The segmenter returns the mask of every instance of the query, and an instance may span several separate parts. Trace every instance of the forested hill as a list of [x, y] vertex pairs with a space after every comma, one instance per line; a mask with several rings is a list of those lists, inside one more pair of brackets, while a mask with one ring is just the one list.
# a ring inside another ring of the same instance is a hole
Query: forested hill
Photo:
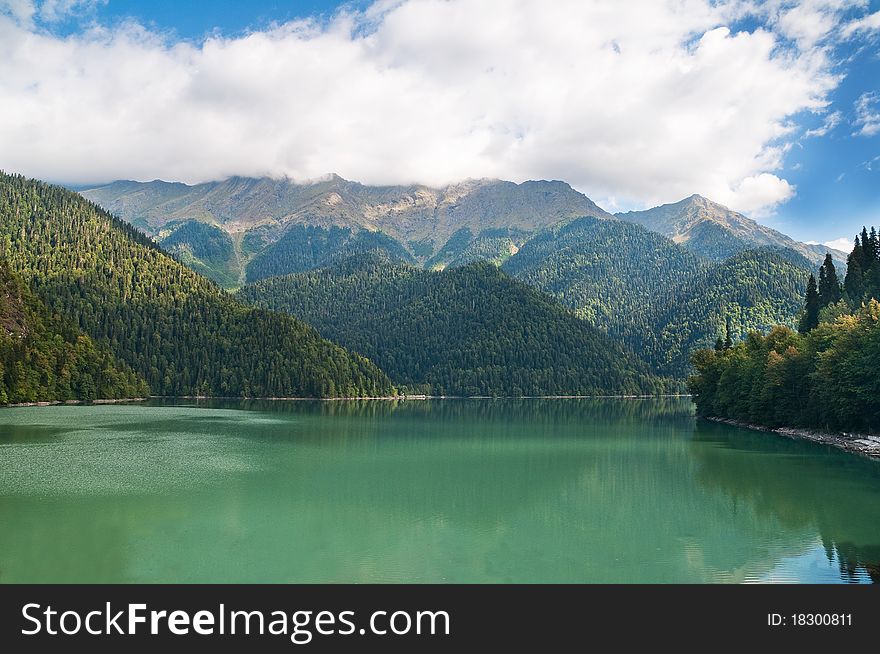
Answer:
[[766, 336], [753, 331], [741, 343], [719, 341], [714, 348], [700, 350], [693, 355], [697, 373], [688, 381], [700, 414], [769, 426], [800, 426], [849, 431], [880, 431], [880, 302], [880, 240], [875, 229], [863, 230], [848, 258], [848, 267], [842, 284], [830, 254], [820, 269], [818, 284], [812, 273], [806, 285], [803, 310], [797, 332], [785, 326], [777, 326]]
[[652, 376], [643, 362], [613, 339], [581, 320], [547, 296], [511, 278], [490, 263], [477, 263], [440, 272], [433, 272], [392, 261], [384, 255], [363, 254], [324, 269], [268, 279], [242, 288], [238, 296], [261, 307], [290, 312], [315, 326], [321, 334], [369, 357], [387, 371], [395, 382], [413, 390], [454, 395], [589, 395], [619, 393], [654, 393], [665, 388], [661, 380]]
[[0, 404], [106, 398], [115, 399], [144, 395], [149, 392], [146, 383], [128, 367], [115, 360], [107, 348], [98, 346], [69, 322], [50, 312], [42, 302], [32, 294], [17, 276], [11, 271], [7, 262], [0, 258]]
[[669, 302], [651, 303], [630, 324], [648, 326], [634, 329], [624, 335], [624, 340], [639, 352], [663, 374], [681, 377], [688, 375], [690, 354], [698, 348], [710, 346], [720, 337], [725, 339], [729, 329], [732, 339], [739, 340], [752, 331], [766, 331], [778, 324], [794, 327], [801, 307], [807, 279], [812, 270], [812, 263], [796, 252], [767, 247], [742, 252], [691, 277], [675, 289]]
[[749, 330], [766, 330], [778, 323], [795, 326], [812, 263], [796, 252], [769, 247], [747, 250], [720, 262], [709, 262], [666, 238], [638, 225], [623, 222], [583, 218], [545, 230], [527, 241], [520, 250], [503, 264], [503, 270], [555, 297], [587, 321], [599, 327], [640, 354], [658, 373], [682, 379], [688, 375], [690, 354], [697, 348], [712, 344], [719, 335], [724, 336], [728, 322], [735, 337], [744, 336]]
[[0, 255], [52, 314], [57, 314], [90, 337], [99, 348], [105, 348], [147, 382], [152, 393], [161, 395], [294, 396], [384, 395], [393, 391], [388, 377], [369, 361], [323, 339], [312, 328], [290, 317], [243, 305], [202, 276], [173, 259], [137, 231], [69, 190], [17, 176], [0, 173]]
[[667, 238], [634, 224], [585, 217], [544, 230], [526, 242], [518, 252], [504, 263], [503, 269], [513, 276], [551, 295], [592, 324], [599, 326], [617, 338], [635, 331], [648, 329], [652, 326], [642, 322], [641, 313], [648, 306], [667, 306], [675, 300], [677, 287], [706, 268], [707, 262]]

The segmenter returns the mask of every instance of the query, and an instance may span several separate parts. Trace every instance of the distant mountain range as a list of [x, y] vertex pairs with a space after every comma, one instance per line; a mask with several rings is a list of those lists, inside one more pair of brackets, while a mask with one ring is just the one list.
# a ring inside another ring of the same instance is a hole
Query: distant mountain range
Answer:
[[764, 246], [788, 248], [799, 253], [811, 261], [820, 262], [828, 252], [838, 261], [845, 262], [847, 254], [826, 246], [802, 243], [699, 195], [693, 195], [675, 203], [662, 205], [643, 211], [634, 211], [615, 214], [620, 219], [636, 223], [661, 234], [707, 258], [720, 261], [745, 250]]
[[[372, 187], [333, 176], [303, 185], [286, 180], [236, 178], [193, 186], [158, 181], [142, 183], [124, 181], [81, 191], [83, 195], [144, 231], [185, 264], [229, 288], [243, 288], [240, 298], [296, 315], [318, 329], [321, 334], [379, 362], [396, 383], [497, 392], [512, 386], [533, 393], [540, 385], [531, 378], [512, 379], [508, 363], [503, 377], [486, 383], [486, 361], [476, 359], [468, 364], [483, 371], [468, 377], [462, 364], [451, 373], [400, 371], [399, 358], [414, 361], [414, 354], [387, 350], [386, 335], [394, 332], [373, 310], [394, 301], [394, 290], [403, 284], [408, 298], [419, 288], [435, 294], [460, 278], [421, 276], [415, 271], [457, 268], [484, 261], [555, 299], [559, 304], [628, 349], [622, 355], [631, 370], [640, 370], [630, 354], [647, 362], [655, 374], [681, 379], [688, 374], [690, 353], [730, 330], [734, 338], [781, 323], [795, 325], [808, 276], [828, 252], [841, 263], [847, 255], [829, 248], [801, 243], [698, 195], [650, 210], [612, 215], [562, 181], [534, 181], [517, 184], [495, 180], [472, 180], [436, 189], [423, 186]], [[472, 282], [471, 300], [489, 306], [484, 290], [493, 284], [512, 297], [525, 287], [504, 285], [483, 270], [461, 277]], [[468, 298], [449, 291], [449, 307], [430, 305], [434, 324], [464, 323]], [[345, 298], [345, 307], [366, 307], [367, 315], [353, 322], [331, 304]], [[592, 372], [582, 372], [567, 385], [553, 387], [560, 393], [590, 384]], [[559, 331], [565, 320], [544, 310], [545, 328]], [[500, 330], [488, 342], [507, 337], [495, 318], [481, 314], [479, 320]], [[403, 325], [422, 324], [404, 307], [397, 308]], [[351, 272], [352, 261], [371, 261], [366, 271]], [[499, 360], [494, 346], [480, 346], [491, 361]], [[588, 352], [607, 347], [593, 334]], [[390, 280], [383, 280], [375, 261], [384, 261]], [[547, 354], [547, 339], [532, 345]], [[620, 381], [616, 388], [646, 385]], [[253, 288], [249, 285], [263, 280], [273, 282]], [[436, 359], [453, 361], [448, 351]], [[442, 341], [451, 349], [455, 339]]]
[[178, 183], [121, 181], [81, 191], [82, 195], [148, 233], [188, 263], [229, 288], [270, 276], [310, 270], [361, 247], [366, 234], [381, 235], [382, 247], [427, 268], [440, 268], [485, 259], [501, 264], [537, 233], [569, 220], [586, 217], [634, 222], [669, 238], [705, 258], [719, 261], [747, 249], [765, 246], [792, 249], [818, 264], [828, 251], [841, 262], [847, 255], [829, 248], [801, 243], [696, 194], [675, 204], [614, 216], [562, 181], [531, 181], [520, 184], [490, 179], [470, 180], [440, 188], [421, 186], [367, 186], [332, 175], [322, 180], [302, 184], [285, 179], [231, 177], [227, 180], [190, 186]]

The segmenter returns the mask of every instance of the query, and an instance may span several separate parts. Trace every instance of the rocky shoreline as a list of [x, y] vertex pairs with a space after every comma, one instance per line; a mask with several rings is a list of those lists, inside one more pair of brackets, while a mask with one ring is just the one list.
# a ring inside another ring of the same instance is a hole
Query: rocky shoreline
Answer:
[[84, 400], [46, 401], [42, 401], [19, 403], [15, 403], [0, 405], [4, 408], [38, 407], [69, 405], [84, 405], [91, 404], [95, 405], [108, 404], [116, 404], [138, 402], [144, 402], [151, 398], [141, 397], [135, 397], [133, 398], [107, 399], [97, 399], [88, 401]]
[[849, 433], [836, 433], [784, 427], [776, 428], [753, 424], [735, 420], [715, 417], [707, 417], [706, 419], [712, 421], [749, 429], [777, 434], [791, 439], [812, 441], [820, 444], [832, 446], [842, 450], [880, 460], [880, 435], [876, 435]]

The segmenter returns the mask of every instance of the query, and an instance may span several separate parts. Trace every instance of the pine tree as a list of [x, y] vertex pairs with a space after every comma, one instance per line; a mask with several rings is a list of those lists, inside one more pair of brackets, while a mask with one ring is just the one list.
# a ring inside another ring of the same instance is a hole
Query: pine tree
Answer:
[[726, 326], [726, 335], [724, 345], [724, 349], [727, 350], [732, 348], [733, 344], [731, 333], [730, 321], [728, 319]]
[[820, 277], [818, 287], [818, 291], [820, 299], [820, 309], [835, 303], [841, 299], [841, 290], [839, 281], [833, 261], [830, 254], [826, 254], [824, 262], [820, 269]]
[[724, 341], [720, 335], [719, 335], [715, 343], [715, 344], [714, 348], [715, 352], [720, 352], [724, 350]]
[[[875, 258], [878, 255], [874, 246], [876, 241], [873, 244], [870, 238], [867, 230], [864, 226], [861, 233], [861, 245], [864, 253], [865, 261], [869, 262]], [[865, 268], [864, 264], [862, 268]]]
[[848, 258], [848, 263], [847, 272], [844, 283], [844, 287], [849, 303], [857, 307], [863, 299], [865, 294], [864, 273], [860, 261], [862, 257], [854, 257], [852, 253]]
[[803, 334], [808, 333], [818, 325], [818, 319], [820, 308], [820, 299], [817, 287], [815, 276], [811, 274], [807, 286], [804, 312], [801, 318], [799, 326], [799, 331]]

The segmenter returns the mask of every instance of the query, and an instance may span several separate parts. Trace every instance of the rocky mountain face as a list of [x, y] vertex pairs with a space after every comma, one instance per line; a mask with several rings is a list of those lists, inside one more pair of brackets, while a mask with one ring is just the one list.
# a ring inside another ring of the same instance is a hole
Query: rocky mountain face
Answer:
[[716, 261], [720, 261], [748, 249], [767, 246], [786, 248], [796, 251], [811, 261], [820, 263], [829, 251], [837, 261], [846, 262], [846, 254], [821, 245], [810, 245], [796, 241], [788, 236], [754, 221], [739, 213], [699, 195], [693, 195], [678, 202], [659, 206], [647, 210], [619, 213], [615, 216], [626, 221], [636, 223], [667, 237], [700, 255]]
[[440, 188], [421, 186], [367, 186], [335, 176], [313, 182], [299, 183], [284, 179], [234, 177], [221, 182], [212, 182], [193, 186], [157, 181], [143, 183], [122, 181], [82, 191], [82, 195], [161, 240], [183, 222], [198, 221], [221, 227], [238, 241], [263, 241], [267, 245], [278, 240], [287, 229], [295, 225], [381, 232], [401, 243], [418, 261], [423, 262], [438, 254], [454, 234], [469, 232], [473, 241], [488, 230], [512, 230], [517, 233], [530, 233], [567, 218], [589, 216], [609, 219], [613, 217], [566, 183], [557, 181], [531, 181], [520, 184], [496, 180], [470, 180]]

